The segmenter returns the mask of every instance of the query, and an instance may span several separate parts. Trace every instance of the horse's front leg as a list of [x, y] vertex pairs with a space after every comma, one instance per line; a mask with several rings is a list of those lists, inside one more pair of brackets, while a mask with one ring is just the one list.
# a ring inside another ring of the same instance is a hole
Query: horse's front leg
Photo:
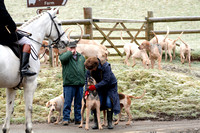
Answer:
[[[37, 83], [36, 78], [33, 82], [29, 82], [28, 80], [28, 82], [24, 84], [24, 92], [25, 106], [26, 122], [26, 128], [25, 132], [28, 133], [33, 133], [32, 128], [32, 109], [33, 97], [35, 90], [37, 86]], [[27, 79], [30, 80], [32, 79]]]
[[6, 91], [6, 116], [4, 122], [3, 128], [2, 129], [3, 133], [9, 133], [10, 131], [10, 121], [11, 115], [14, 111], [14, 101], [16, 93], [16, 92], [17, 91], [12, 88], [7, 88]]

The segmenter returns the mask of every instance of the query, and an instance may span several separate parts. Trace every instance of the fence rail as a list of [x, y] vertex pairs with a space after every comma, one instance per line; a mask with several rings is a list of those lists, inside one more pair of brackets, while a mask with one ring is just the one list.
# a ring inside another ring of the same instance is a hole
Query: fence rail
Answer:
[[143, 23], [147, 21], [145, 20], [139, 20], [125, 19], [116, 19], [112, 18], [114, 19], [110, 18], [93, 18], [93, 22], [106, 23]]
[[[191, 30], [178, 30], [170, 31], [169, 34], [181, 34], [179, 33], [184, 32], [184, 34], [193, 34], [200, 33], [200, 30], [196, 30], [195, 29]], [[166, 34], [166, 31], [153, 31], [157, 34]], [[153, 32], [150, 33], [153, 34]]]
[[[105, 45], [109, 48], [113, 48], [117, 52], [117, 55], [123, 56], [123, 53], [120, 52], [118, 48], [122, 48], [123, 46], [121, 45], [115, 46], [112, 40], [120, 40], [120, 36], [109, 36], [114, 32], [118, 31], [122, 31], [127, 32], [128, 36], [122, 38], [125, 40], [130, 40], [130, 42], [134, 42], [139, 45], [140, 44], [136, 41], [139, 40], [149, 40], [154, 36], [152, 32], [153, 31], [157, 34], [166, 34], [167, 31], [158, 31], [160, 30], [155, 31], [154, 28], [154, 23], [172, 22], [176, 22], [189, 21], [187, 22], [194, 21], [200, 21], [200, 16], [187, 16], [167, 17], [153, 17], [153, 12], [148, 10], [147, 14], [147, 18], [146, 16], [144, 20], [121, 19], [109, 18], [93, 18], [92, 15], [92, 8], [84, 8], [84, 19], [65, 20], [61, 21], [63, 25], [77, 25], [77, 23], [81, 25], [84, 25], [84, 33], [83, 38], [86, 39], [102, 40], [101, 44], [102, 44], [106, 41], [111, 45]], [[183, 30], [184, 34], [193, 34], [200, 33], [200, 29], [188, 29], [180, 30], [176, 29], [178, 30], [172, 30], [168, 33], [173, 34], [180, 34]], [[137, 25], [141, 24], [141, 28], [130, 27], [132, 28], [127, 28], [126, 24], [137, 24]], [[103, 27], [99, 25], [103, 23], [108, 24], [106, 23], [114, 24], [114, 26], [110, 28], [105, 26]], [[100, 36], [93, 35], [93, 31], [98, 31], [100, 34]], [[80, 36], [71, 36], [71, 38], [80, 38]], [[16, 22], [17, 26], [21, 26], [23, 23], [21, 22], [17, 24]], [[141, 32], [146, 33], [141, 35], [143, 36], [139, 36]], [[132, 32], [137, 32], [134, 36]], [[121, 24], [121, 28], [117, 27]]]
[[186, 21], [200, 21], [200, 16], [178, 16], [176, 17], [161, 17], [153, 18], [155, 17], [148, 18], [148, 21], [151, 22], [171, 22]]
[[65, 20], [61, 21], [62, 23], [62, 25], [76, 25], [78, 23], [79, 24], [88, 25], [92, 24], [92, 19], [78, 19], [76, 20]]

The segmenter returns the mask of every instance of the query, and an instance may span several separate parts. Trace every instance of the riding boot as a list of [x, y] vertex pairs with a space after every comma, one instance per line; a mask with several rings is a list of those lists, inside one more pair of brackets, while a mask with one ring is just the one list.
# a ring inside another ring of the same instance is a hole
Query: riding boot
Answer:
[[107, 117], [108, 125], [108, 129], [113, 129], [112, 123], [113, 117], [113, 110], [110, 108], [108, 108], [107, 111]]
[[22, 77], [27, 76], [32, 76], [36, 74], [36, 73], [29, 70], [28, 68], [30, 67], [29, 64], [29, 59], [31, 50], [31, 46], [27, 44], [24, 44], [23, 47], [22, 51], [21, 64], [21, 75]]
[[94, 127], [93, 125], [92, 129], [98, 129], [98, 124], [97, 117], [96, 110], [93, 110], [94, 118]]

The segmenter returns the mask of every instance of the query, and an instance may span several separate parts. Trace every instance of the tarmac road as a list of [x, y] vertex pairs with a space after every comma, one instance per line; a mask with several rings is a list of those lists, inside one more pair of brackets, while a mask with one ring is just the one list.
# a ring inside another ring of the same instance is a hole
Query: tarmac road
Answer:
[[[129, 126], [126, 126], [124, 121], [115, 126], [113, 130], [109, 130], [105, 126], [103, 130], [92, 130], [91, 127], [93, 123], [94, 122], [90, 122], [90, 129], [91, 130], [87, 131], [83, 128], [78, 128], [78, 125], [74, 125], [74, 123], [71, 123], [67, 126], [62, 126], [62, 124], [57, 125], [51, 124], [42, 123], [33, 124], [33, 127], [34, 133], [86, 133], [95, 132], [102, 133], [100, 132], [109, 133], [200, 133], [200, 120], [184, 120], [180, 121], [136, 121]], [[19, 124], [21, 125], [11, 125], [10, 133], [25, 133], [25, 125]], [[1, 130], [0, 133], [2, 133], [2, 125], [0, 125], [1, 126]]]

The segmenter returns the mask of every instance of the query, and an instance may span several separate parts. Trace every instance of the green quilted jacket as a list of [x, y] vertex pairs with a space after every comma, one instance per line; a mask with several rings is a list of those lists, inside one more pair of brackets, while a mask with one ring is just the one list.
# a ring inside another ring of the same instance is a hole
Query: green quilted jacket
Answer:
[[71, 51], [66, 51], [68, 52], [62, 53], [59, 57], [59, 58], [62, 64], [62, 72], [63, 82], [63, 86], [74, 85], [84, 86], [85, 80], [85, 76], [86, 70], [84, 65], [85, 59], [81, 54], [77, 52], [77, 58], [76, 60], [74, 59]]

